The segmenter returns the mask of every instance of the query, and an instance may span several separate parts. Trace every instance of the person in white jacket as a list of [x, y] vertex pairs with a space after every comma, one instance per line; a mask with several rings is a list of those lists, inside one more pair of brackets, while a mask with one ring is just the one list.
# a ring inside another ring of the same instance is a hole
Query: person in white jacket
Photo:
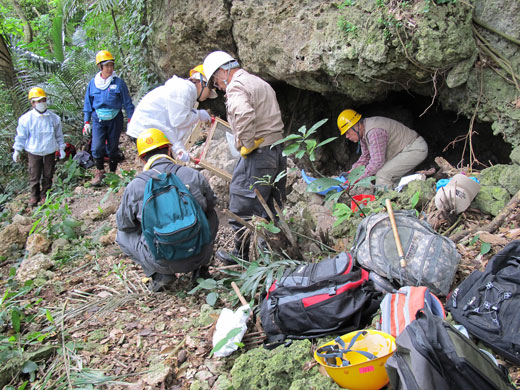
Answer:
[[13, 158], [14, 163], [18, 162], [20, 153], [25, 150], [28, 156], [29, 176], [31, 191], [31, 197], [29, 203], [30, 208], [36, 206], [40, 200], [44, 203], [47, 192], [51, 187], [55, 164], [55, 151], [60, 150], [60, 160], [66, 157], [65, 146], [60, 117], [47, 109], [47, 96], [44, 90], [38, 87], [34, 87], [29, 92], [28, 97], [31, 102], [33, 109], [21, 116], [18, 121], [17, 133], [13, 147], [14, 151]]
[[189, 162], [189, 156], [184, 147], [184, 139], [194, 124], [199, 121], [210, 121], [211, 117], [206, 110], [196, 110], [197, 101], [203, 101], [209, 98], [217, 97], [216, 92], [206, 87], [207, 82], [201, 64], [190, 71], [190, 79], [185, 79], [174, 76], [167, 80], [165, 84], [154, 89], [145, 95], [138, 104], [127, 129], [127, 135], [136, 139], [147, 129], [156, 128], [161, 130], [172, 144], [172, 148], [177, 159], [185, 162]]

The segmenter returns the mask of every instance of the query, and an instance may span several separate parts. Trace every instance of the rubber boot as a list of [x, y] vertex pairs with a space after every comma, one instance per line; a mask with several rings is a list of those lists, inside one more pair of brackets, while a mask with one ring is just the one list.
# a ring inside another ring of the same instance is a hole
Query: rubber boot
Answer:
[[110, 159], [109, 162], [109, 168], [110, 172], [111, 172], [115, 173], [118, 165], [118, 160], [114, 159]]

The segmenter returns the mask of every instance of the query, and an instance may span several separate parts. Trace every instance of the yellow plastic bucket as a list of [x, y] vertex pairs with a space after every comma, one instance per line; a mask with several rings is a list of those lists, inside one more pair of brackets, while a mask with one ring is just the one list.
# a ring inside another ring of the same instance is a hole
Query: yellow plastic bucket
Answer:
[[[340, 387], [352, 390], [378, 390], [385, 386], [389, 381], [385, 366], [386, 361], [393, 353], [396, 347], [394, 337], [386, 333], [373, 330], [365, 330], [357, 339], [350, 349], [354, 351], [343, 354], [343, 358], [350, 362], [350, 365], [343, 367], [334, 367], [333, 365], [341, 366], [342, 362], [340, 358], [333, 358], [336, 362], [332, 363], [330, 359], [318, 356], [318, 351], [323, 347], [337, 345], [335, 340], [322, 345], [314, 352], [314, 357], [319, 364], [323, 366], [328, 374]], [[347, 347], [351, 341], [360, 331], [355, 331], [342, 336], [341, 338]], [[364, 351], [376, 356], [376, 358], [371, 360], [365, 356], [355, 351]]]

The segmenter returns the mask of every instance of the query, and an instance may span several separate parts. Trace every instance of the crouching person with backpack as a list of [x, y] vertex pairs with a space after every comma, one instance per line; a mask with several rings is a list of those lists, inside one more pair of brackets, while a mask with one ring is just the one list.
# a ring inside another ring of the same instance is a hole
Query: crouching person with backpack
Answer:
[[137, 140], [137, 148], [139, 156], [145, 164], [144, 170], [131, 181], [125, 191], [116, 215], [117, 228], [117, 241], [123, 252], [142, 267], [146, 275], [152, 278], [151, 289], [155, 292], [167, 289], [175, 279], [175, 273], [184, 273], [193, 272], [193, 278], [206, 275], [213, 252], [213, 244], [217, 233], [219, 221], [214, 209], [216, 197], [205, 177], [193, 168], [177, 165], [172, 156], [172, 145], [162, 131], [153, 128], [144, 131]]

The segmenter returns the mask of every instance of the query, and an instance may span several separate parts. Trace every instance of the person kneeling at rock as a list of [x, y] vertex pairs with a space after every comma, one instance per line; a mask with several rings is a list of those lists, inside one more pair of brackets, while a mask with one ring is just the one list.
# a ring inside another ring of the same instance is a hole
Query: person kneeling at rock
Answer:
[[[426, 159], [428, 152], [428, 147], [424, 139], [415, 131], [392, 119], [384, 117], [370, 117], [362, 119], [362, 115], [351, 109], [346, 109], [338, 116], [337, 123], [341, 134], [351, 141], [359, 144], [361, 152], [360, 158], [352, 165], [351, 169], [361, 166], [365, 166], [365, 172], [361, 178], [376, 175], [376, 186], [390, 188], [394, 188], [402, 177], [412, 172], [414, 168]], [[343, 173], [339, 176], [344, 176], [348, 173]]]
[[[175, 279], [175, 273], [184, 273], [193, 272], [194, 281], [198, 276], [207, 276], [208, 266], [213, 254], [213, 244], [217, 233], [219, 222], [215, 211], [216, 197], [207, 180], [201, 173], [189, 167], [177, 165], [172, 157], [172, 144], [161, 130], [153, 128], [143, 132], [137, 140], [137, 148], [139, 156], [145, 164], [144, 170], [131, 181], [125, 190], [116, 217], [118, 231], [116, 240], [123, 252], [143, 268], [145, 275], [152, 278], [151, 289], [155, 292], [168, 289]], [[187, 240], [178, 240], [179, 245], [169, 243], [163, 247], [161, 241], [150, 237], [150, 231], [154, 232], [163, 228], [156, 226], [150, 226], [148, 222], [156, 218], [164, 220], [171, 216], [171, 225], [175, 225], [175, 218], [178, 213], [177, 206], [171, 206], [172, 202], [168, 201], [161, 210], [150, 210], [150, 199], [155, 197], [156, 192], [150, 192], [149, 184], [156, 185], [165, 180], [175, 180], [179, 185], [176, 192], [181, 200], [186, 200], [186, 204], [194, 200], [193, 204], [200, 213], [194, 219], [198, 225], [193, 231], [208, 232], [194, 245], [201, 244], [194, 249], [183, 245]], [[147, 201], [143, 201], [146, 195]]]

